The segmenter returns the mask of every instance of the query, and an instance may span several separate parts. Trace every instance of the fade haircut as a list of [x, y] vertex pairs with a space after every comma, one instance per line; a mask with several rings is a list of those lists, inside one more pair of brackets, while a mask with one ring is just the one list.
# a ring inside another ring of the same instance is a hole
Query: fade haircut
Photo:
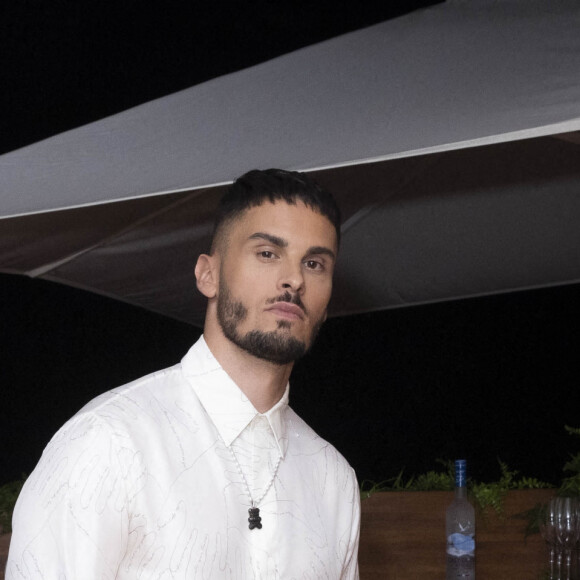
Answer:
[[262, 205], [266, 201], [273, 203], [281, 200], [291, 205], [296, 205], [297, 201], [301, 201], [308, 207], [329, 219], [335, 228], [337, 237], [337, 244], [340, 244], [340, 226], [341, 220], [340, 211], [332, 195], [305, 173], [275, 169], [252, 170], [239, 177], [229, 188], [219, 202], [214, 226], [211, 250], [212, 254], [225, 237], [226, 226], [239, 217], [248, 209]]

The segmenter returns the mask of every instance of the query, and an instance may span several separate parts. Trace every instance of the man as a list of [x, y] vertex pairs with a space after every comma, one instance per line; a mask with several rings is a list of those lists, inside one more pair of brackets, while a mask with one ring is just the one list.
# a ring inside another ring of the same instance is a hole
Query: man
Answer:
[[294, 361], [307, 351], [325, 319], [339, 241], [340, 216], [332, 198], [305, 175], [278, 170], [250, 171], [235, 182], [220, 204], [210, 255], [200, 255], [195, 270], [198, 288], [208, 300], [204, 334], [179, 364], [102, 395], [88, 404], [55, 435], [22, 492], [14, 514], [14, 529], [7, 570], [8, 580], [40, 578], [66, 580], [115, 579], [358, 579], [359, 493], [353, 470], [332, 446], [318, 437], [288, 406], [288, 382]]

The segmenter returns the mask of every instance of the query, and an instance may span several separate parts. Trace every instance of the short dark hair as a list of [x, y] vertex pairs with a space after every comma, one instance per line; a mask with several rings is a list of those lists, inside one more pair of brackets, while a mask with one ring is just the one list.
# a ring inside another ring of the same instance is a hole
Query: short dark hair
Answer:
[[212, 248], [213, 249], [218, 232], [223, 224], [234, 219], [250, 208], [260, 206], [266, 201], [273, 203], [282, 200], [291, 205], [295, 205], [297, 201], [301, 201], [309, 208], [328, 218], [335, 228], [337, 237], [337, 243], [340, 243], [340, 230], [341, 218], [340, 211], [332, 194], [324, 189], [313, 179], [305, 173], [294, 171], [287, 171], [275, 168], [264, 170], [251, 170], [234, 181], [220, 200], [214, 224]]

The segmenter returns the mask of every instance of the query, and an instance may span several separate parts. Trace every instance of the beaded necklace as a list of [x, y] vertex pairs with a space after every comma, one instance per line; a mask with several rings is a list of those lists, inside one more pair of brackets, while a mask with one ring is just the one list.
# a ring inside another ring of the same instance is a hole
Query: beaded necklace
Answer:
[[282, 457], [279, 456], [275, 465], [273, 473], [271, 478], [260, 497], [256, 501], [252, 496], [251, 491], [236, 455], [231, 445], [228, 448], [236, 464], [239, 473], [245, 486], [246, 492], [250, 500], [251, 506], [248, 511], [249, 515], [248, 521], [250, 530], [255, 528], [260, 529], [262, 528], [259, 505], [273, 484], [277, 474]]

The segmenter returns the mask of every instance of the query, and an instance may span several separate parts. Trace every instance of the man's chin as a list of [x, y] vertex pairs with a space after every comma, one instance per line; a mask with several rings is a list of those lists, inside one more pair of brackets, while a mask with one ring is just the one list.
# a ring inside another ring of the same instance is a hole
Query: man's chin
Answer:
[[275, 364], [282, 365], [293, 363], [304, 355], [307, 349], [306, 343], [296, 338], [285, 331], [278, 330], [266, 331], [253, 330], [241, 336], [236, 336], [233, 341], [236, 345], [255, 357]]

